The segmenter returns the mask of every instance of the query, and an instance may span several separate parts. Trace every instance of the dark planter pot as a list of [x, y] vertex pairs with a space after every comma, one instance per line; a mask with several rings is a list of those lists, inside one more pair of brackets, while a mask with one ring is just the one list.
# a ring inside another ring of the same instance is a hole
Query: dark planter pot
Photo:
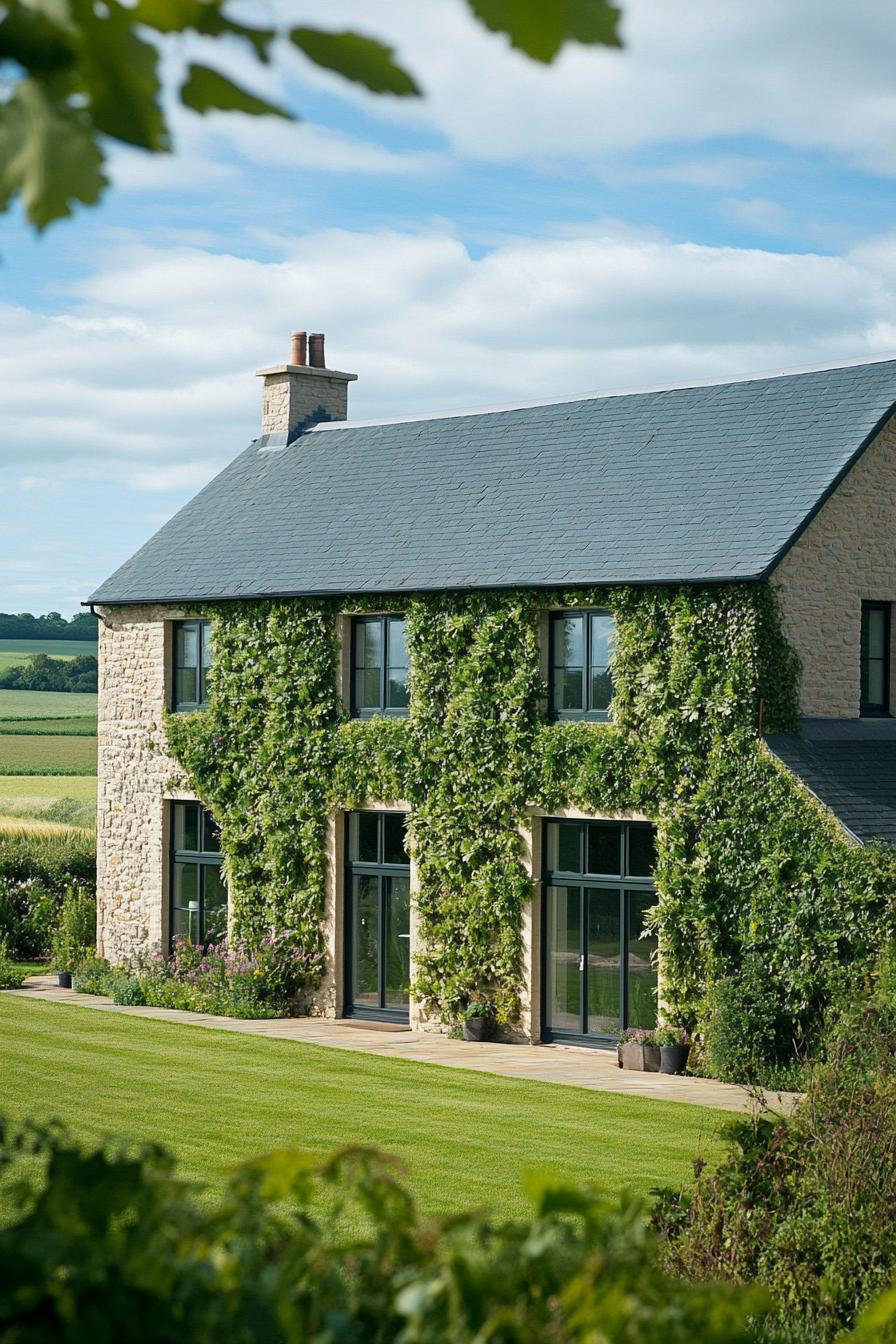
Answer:
[[476, 1017], [478, 1018], [465, 1019], [462, 1024], [462, 1033], [464, 1041], [481, 1042], [490, 1040], [492, 1024], [490, 1019], [485, 1017]]
[[691, 1047], [687, 1045], [677, 1045], [660, 1047], [660, 1064], [659, 1071], [664, 1074], [681, 1074], [685, 1072]]
[[57, 971], [58, 986], [67, 989], [72, 989], [72, 973], [68, 971]]
[[660, 1047], [633, 1042], [618, 1044], [617, 1053], [619, 1067], [627, 1070], [655, 1072], [660, 1070]]

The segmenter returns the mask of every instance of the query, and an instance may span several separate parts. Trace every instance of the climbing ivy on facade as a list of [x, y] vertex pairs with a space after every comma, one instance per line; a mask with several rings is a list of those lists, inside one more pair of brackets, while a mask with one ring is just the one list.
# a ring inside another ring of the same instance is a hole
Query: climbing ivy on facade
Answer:
[[[549, 813], [567, 804], [592, 813], [637, 809], [657, 822], [656, 907], [664, 1012], [692, 1028], [704, 1026], [708, 991], [722, 978], [761, 966], [792, 1039], [811, 1042], [825, 1004], [874, 954], [892, 923], [896, 869], [889, 852], [852, 846], [829, 815], [771, 758], [758, 735], [760, 712], [766, 732], [796, 726], [799, 665], [780, 630], [774, 595], [769, 585], [625, 588], [567, 592], [457, 592], [351, 605], [351, 610], [403, 611], [412, 671], [409, 717], [350, 720], [338, 696], [339, 620], [346, 604], [319, 597], [215, 604], [203, 613], [214, 620], [215, 661], [209, 710], [168, 717], [169, 747], [220, 824], [230, 877], [236, 932], [250, 942], [272, 926], [289, 929], [308, 951], [322, 951], [328, 817], [373, 799], [406, 803], [419, 885], [415, 997], [443, 1020], [454, 1020], [473, 994], [490, 993], [505, 1024], [518, 1021], [523, 980], [523, 919], [536, 890], [522, 860], [529, 806]], [[612, 723], [550, 723], [540, 650], [549, 607], [608, 607], [617, 621]]]

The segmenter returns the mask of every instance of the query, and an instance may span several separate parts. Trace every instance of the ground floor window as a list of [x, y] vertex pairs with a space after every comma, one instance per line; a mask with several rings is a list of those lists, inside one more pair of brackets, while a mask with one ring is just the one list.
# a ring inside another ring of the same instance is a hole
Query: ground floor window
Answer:
[[544, 1036], [606, 1040], [625, 1027], [653, 1027], [656, 1023], [656, 939], [645, 932], [645, 913], [655, 902], [653, 879], [655, 832], [649, 823], [631, 823], [549, 820], [544, 823], [543, 1010]]
[[360, 811], [348, 813], [346, 820], [345, 928], [346, 965], [345, 970], [345, 1013], [352, 1016], [407, 1020], [409, 1012], [410, 954], [410, 864], [406, 839], [406, 815], [393, 812]]
[[207, 945], [226, 934], [227, 916], [227, 890], [223, 875], [219, 828], [211, 815], [200, 804], [193, 802], [172, 802], [171, 807], [171, 898], [170, 927], [172, 939], [179, 937], [197, 945]]

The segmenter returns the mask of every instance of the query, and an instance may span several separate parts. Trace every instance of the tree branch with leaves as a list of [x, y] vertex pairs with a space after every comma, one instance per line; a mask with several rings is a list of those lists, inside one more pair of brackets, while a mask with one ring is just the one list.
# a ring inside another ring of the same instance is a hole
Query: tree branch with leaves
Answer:
[[[0, 210], [20, 197], [28, 220], [37, 231], [71, 213], [75, 204], [95, 205], [109, 184], [104, 169], [105, 147], [116, 142], [154, 153], [171, 152], [171, 136], [165, 112], [165, 88], [160, 70], [160, 41], [173, 33], [235, 39], [261, 65], [269, 65], [276, 42], [286, 41], [315, 65], [334, 72], [374, 93], [418, 98], [423, 92], [415, 77], [397, 62], [393, 49], [378, 39], [352, 31], [333, 32], [311, 27], [254, 26], [229, 17], [226, 0], [142, 0], [126, 5], [114, 0], [0, 0], [0, 99]], [[566, 44], [619, 46], [619, 10], [605, 0], [464, 0], [476, 20], [534, 61], [550, 64]], [[214, 65], [190, 63], [175, 93], [181, 103], [198, 114], [223, 111], [297, 119], [294, 110], [245, 90]]]

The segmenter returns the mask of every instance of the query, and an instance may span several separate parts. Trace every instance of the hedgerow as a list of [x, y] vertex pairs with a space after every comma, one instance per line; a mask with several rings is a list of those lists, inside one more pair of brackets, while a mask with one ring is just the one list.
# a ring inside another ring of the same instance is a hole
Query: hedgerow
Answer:
[[[780, 630], [774, 594], [767, 584], [553, 592], [458, 592], [352, 604], [352, 610], [400, 610], [405, 614], [412, 671], [408, 718], [349, 721], [337, 694], [339, 602], [313, 598], [215, 604], [207, 609], [216, 626], [211, 708], [201, 714], [169, 716], [168, 741], [196, 791], [221, 823], [238, 937], [258, 939], [269, 926], [294, 929], [308, 951], [323, 950], [327, 817], [371, 799], [406, 803], [419, 884], [416, 995], [431, 1012], [455, 1019], [471, 996], [487, 989], [505, 1025], [518, 1021], [524, 975], [523, 921], [536, 887], [523, 864], [520, 828], [531, 824], [531, 808], [549, 812], [566, 803], [595, 813], [636, 808], [657, 821], [656, 923], [661, 945], [664, 1012], [691, 1029], [703, 1027], [711, 986], [741, 968], [759, 967], [779, 985], [786, 1040], [811, 1044], [824, 1003], [874, 955], [892, 922], [896, 867], [890, 853], [853, 846], [830, 816], [774, 761], [758, 737], [760, 714], [767, 732], [796, 726], [799, 665]], [[548, 722], [538, 636], [546, 608], [610, 606], [617, 618], [613, 724]]]

